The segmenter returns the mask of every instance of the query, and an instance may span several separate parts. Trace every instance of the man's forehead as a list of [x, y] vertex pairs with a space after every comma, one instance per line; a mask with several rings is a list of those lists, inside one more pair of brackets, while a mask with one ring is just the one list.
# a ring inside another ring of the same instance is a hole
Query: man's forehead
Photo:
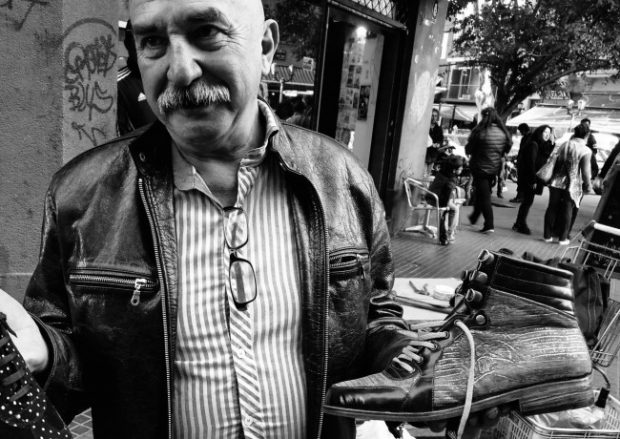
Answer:
[[181, 5], [183, 4], [192, 5], [192, 4], [197, 6], [201, 4], [216, 6], [219, 5], [223, 6], [229, 4], [227, 5], [243, 6], [243, 10], [248, 11], [253, 11], [259, 8], [262, 10], [263, 6], [262, 0], [126, 0], [127, 7], [130, 9], [143, 4], [154, 3], [173, 3]]
[[146, 7], [152, 7], [156, 5], [167, 6], [173, 6], [179, 9], [192, 8], [197, 9], [210, 8], [214, 8], [222, 10], [228, 10], [239, 16], [255, 17], [257, 12], [263, 12], [262, 0], [127, 0], [130, 13], [138, 9]]

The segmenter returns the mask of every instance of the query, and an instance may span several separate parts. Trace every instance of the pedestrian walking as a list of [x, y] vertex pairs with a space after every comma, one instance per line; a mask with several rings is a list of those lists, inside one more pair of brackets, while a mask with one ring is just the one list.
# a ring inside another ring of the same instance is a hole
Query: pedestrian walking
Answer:
[[586, 145], [586, 137], [589, 131], [585, 125], [579, 124], [574, 130], [574, 136], [568, 141], [558, 147], [557, 151], [551, 152], [557, 156], [549, 186], [550, 191], [549, 202], [545, 215], [544, 224], [544, 242], [551, 242], [557, 238], [560, 245], [567, 245], [571, 242], [568, 237], [582, 198], [584, 193], [592, 192], [590, 159], [591, 151]]
[[[531, 133], [530, 126], [526, 123], [521, 123], [517, 128], [521, 135], [522, 136], [520, 141], [519, 148], [519, 153], [529, 139], [528, 138]], [[515, 203], [520, 203], [522, 199], [521, 194], [517, 188], [517, 193], [515, 197], [508, 202]], [[519, 159], [517, 155], [517, 170], [519, 165]]]
[[549, 125], [542, 125], [536, 129], [533, 133], [521, 147], [519, 151], [517, 160], [518, 190], [522, 198], [516, 221], [512, 228], [516, 232], [528, 235], [532, 234], [527, 224], [527, 218], [530, 209], [533, 203], [536, 192], [537, 180], [536, 173], [539, 168], [537, 167], [539, 150], [544, 149], [548, 149], [551, 142], [551, 134], [552, 130]]
[[494, 108], [489, 107], [482, 110], [481, 114], [482, 118], [478, 125], [473, 129], [466, 146], [466, 153], [471, 156], [470, 161], [470, 168], [473, 176], [474, 196], [474, 209], [469, 218], [472, 225], [476, 223], [481, 214], [484, 218], [484, 225], [480, 232], [485, 233], [494, 233], [494, 221], [491, 200], [491, 191], [498, 173], [502, 164], [502, 158], [510, 151], [512, 144], [511, 136], [506, 127]]
[[596, 160], [597, 153], [598, 151], [597, 146], [597, 142], [595, 137], [591, 130], [591, 121], [588, 117], [581, 120], [581, 124], [587, 128], [588, 132], [585, 138], [586, 142], [586, 146], [591, 150], [590, 167], [591, 165], [591, 178], [594, 179], [598, 176], [599, 170], [598, 164]]

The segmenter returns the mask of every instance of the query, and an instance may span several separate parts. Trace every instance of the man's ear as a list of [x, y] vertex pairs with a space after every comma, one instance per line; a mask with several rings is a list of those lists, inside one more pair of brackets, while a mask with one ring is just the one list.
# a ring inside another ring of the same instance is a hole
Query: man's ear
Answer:
[[269, 19], [264, 21], [264, 29], [261, 43], [262, 49], [262, 71], [263, 75], [267, 75], [270, 71], [271, 65], [277, 48], [279, 43], [279, 27], [277, 22], [272, 19]]

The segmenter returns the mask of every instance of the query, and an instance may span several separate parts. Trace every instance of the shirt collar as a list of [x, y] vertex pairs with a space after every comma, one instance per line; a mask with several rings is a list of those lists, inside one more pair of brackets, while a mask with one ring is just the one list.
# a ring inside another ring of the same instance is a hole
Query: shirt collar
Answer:
[[[182, 156], [177, 147], [173, 146], [172, 151], [172, 161], [174, 181], [175, 186], [178, 190], [185, 191], [196, 189], [206, 194], [210, 194], [208, 187], [193, 165], [192, 165]], [[271, 136], [279, 130], [275, 116], [268, 104], [261, 100], [258, 100], [258, 107], [265, 123], [265, 137], [263, 143], [260, 147], [250, 150], [241, 161], [240, 166], [245, 167], [255, 167], [260, 165], [264, 160], [266, 156], [268, 143]]]

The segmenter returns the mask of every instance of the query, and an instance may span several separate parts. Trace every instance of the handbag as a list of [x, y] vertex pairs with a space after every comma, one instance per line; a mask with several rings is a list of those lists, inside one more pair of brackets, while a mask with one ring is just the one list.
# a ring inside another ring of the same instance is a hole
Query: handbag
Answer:
[[544, 184], [548, 184], [552, 178], [554, 169], [557, 161], [559, 147], [556, 146], [552, 152], [544, 165], [537, 171], [536, 175], [539, 180]]

